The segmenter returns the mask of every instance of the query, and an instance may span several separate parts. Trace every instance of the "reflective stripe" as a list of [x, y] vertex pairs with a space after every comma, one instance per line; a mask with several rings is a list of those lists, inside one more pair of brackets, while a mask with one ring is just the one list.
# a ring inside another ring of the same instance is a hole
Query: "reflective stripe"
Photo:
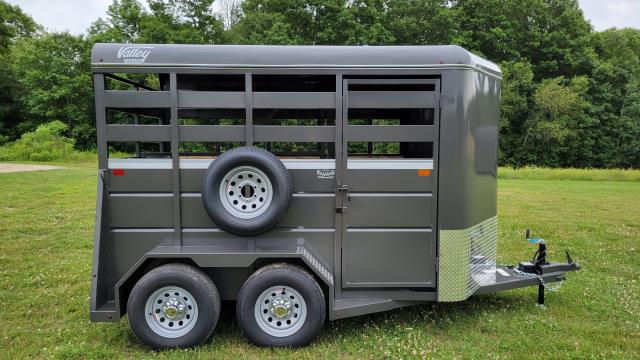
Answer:
[[424, 169], [433, 169], [433, 160], [419, 159], [350, 159], [348, 162], [348, 169], [354, 170], [365, 169], [384, 169], [403, 170], [407, 169], [411, 170]]
[[[433, 160], [423, 159], [349, 159], [347, 168], [351, 170], [379, 169], [398, 170], [406, 170], [433, 169]], [[172, 168], [171, 159], [140, 159], [132, 158], [130, 159], [109, 159], [108, 166], [111, 169], [146, 169], [144, 170], [158, 169], [167, 170]], [[282, 161], [287, 169], [335, 169], [335, 160], [331, 159], [283, 159]], [[212, 159], [180, 159], [180, 169], [206, 169], [212, 161]]]
[[306, 160], [293, 159], [289, 160], [285, 159], [286, 160], [281, 160], [287, 169], [307, 169], [311, 170], [316, 169], [324, 170], [328, 169], [330, 170], [335, 169], [335, 159], [304, 159]]
[[172, 164], [171, 159], [108, 159], [108, 167], [111, 169], [115, 168], [118, 169], [172, 169]]

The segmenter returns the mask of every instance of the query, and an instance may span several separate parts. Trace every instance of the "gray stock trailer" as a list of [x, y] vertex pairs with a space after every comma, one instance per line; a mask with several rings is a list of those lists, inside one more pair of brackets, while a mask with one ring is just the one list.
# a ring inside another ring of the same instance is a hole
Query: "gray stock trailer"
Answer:
[[[99, 157], [99, 170], [90, 311], [91, 321], [117, 321], [126, 313], [135, 336], [153, 348], [190, 347], [209, 339], [216, 325], [222, 300], [235, 300], [239, 327], [253, 343], [264, 346], [302, 346], [316, 338], [326, 318], [332, 320], [429, 302], [462, 301], [473, 295], [527, 286], [539, 286], [539, 303], [544, 300], [544, 283], [564, 280], [566, 272], [579, 269], [567, 254], [567, 263], [547, 263], [544, 241], [534, 240], [540, 248], [532, 262], [511, 266], [496, 266], [497, 141], [501, 76], [499, 67], [456, 46], [357, 47], [337, 46], [219, 46], [95, 44], [92, 55]], [[109, 157], [109, 149], [123, 149], [137, 154], [128, 158]]]

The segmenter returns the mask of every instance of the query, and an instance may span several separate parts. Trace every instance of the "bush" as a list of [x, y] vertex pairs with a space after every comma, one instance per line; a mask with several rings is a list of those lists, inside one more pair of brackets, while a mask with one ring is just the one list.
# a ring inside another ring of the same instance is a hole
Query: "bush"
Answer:
[[25, 133], [17, 140], [4, 145], [0, 147], [0, 160], [11, 161], [57, 161], [86, 159], [91, 158], [94, 154], [78, 152], [74, 148], [75, 140], [63, 135], [68, 130], [67, 125], [59, 121], [54, 121], [39, 126], [35, 131]]
[[587, 169], [565, 168], [555, 168], [533, 167], [514, 168], [502, 167], [498, 168], [498, 178], [503, 179], [519, 179], [542, 180], [565, 180], [588, 181], [615, 181], [640, 182], [640, 170], [636, 169]]

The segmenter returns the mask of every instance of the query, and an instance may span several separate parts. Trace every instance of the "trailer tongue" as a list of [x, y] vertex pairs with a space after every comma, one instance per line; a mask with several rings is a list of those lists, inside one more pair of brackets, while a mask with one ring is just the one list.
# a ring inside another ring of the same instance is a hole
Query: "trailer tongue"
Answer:
[[546, 243], [542, 238], [530, 238], [531, 231], [527, 230], [525, 237], [529, 243], [537, 244], [538, 248], [531, 262], [520, 262], [517, 267], [510, 265], [496, 267], [495, 276], [492, 281], [487, 281], [481, 284], [480, 288], [475, 293], [475, 295], [491, 293], [506, 290], [538, 285], [538, 292], [537, 305], [544, 306], [545, 301], [545, 290], [550, 283], [564, 281], [568, 272], [580, 270], [580, 265], [574, 262], [567, 250], [566, 252], [567, 263], [552, 263], [546, 261], [547, 249]]

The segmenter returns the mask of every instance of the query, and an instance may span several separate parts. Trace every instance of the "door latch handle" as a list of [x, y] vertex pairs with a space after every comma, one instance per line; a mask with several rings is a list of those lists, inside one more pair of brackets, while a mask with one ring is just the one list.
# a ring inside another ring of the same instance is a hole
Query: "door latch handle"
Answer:
[[350, 201], [351, 201], [351, 196], [350, 189], [348, 185], [343, 185], [335, 189], [337, 195], [341, 192], [345, 192], [347, 196], [347, 200]]
[[[336, 202], [338, 197], [342, 192], [346, 193], [347, 197], [347, 201], [351, 202], [351, 196], [350, 189], [347, 185], [343, 185], [335, 189], [336, 197]], [[339, 213], [347, 213], [347, 208], [349, 207], [345, 206], [345, 202], [341, 202], [343, 206], [337, 207], [336, 208], [336, 212]]]

